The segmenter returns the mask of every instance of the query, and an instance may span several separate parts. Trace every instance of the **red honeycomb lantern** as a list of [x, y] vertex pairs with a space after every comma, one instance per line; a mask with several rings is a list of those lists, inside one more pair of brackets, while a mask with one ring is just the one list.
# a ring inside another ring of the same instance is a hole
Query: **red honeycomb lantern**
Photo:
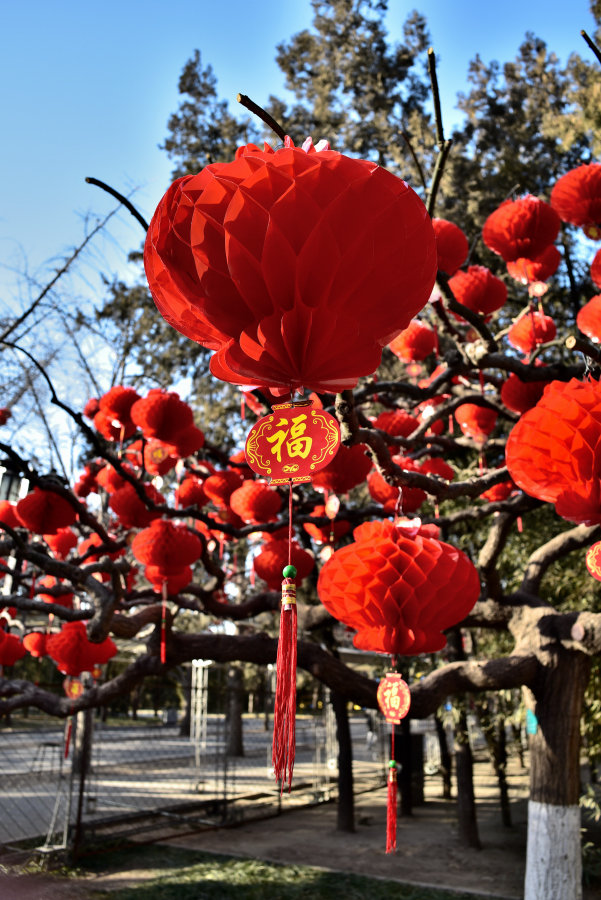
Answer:
[[20, 638], [15, 635], [9, 634], [0, 628], [0, 666], [4, 666], [9, 667], [15, 664], [17, 661], [25, 656], [27, 651]]
[[[265, 581], [271, 590], [281, 590], [283, 569], [288, 563], [289, 544], [287, 540], [269, 540], [261, 553], [254, 558], [254, 567], [257, 575]], [[291, 564], [298, 570], [294, 581], [298, 584], [314, 569], [314, 557], [293, 541], [291, 547]]]
[[184, 566], [173, 570], [159, 566], [147, 565], [144, 570], [144, 575], [151, 584], [156, 592], [161, 592], [165, 589], [168, 596], [177, 594], [190, 584], [194, 575], [190, 566]]
[[507, 290], [505, 284], [483, 265], [470, 266], [466, 271], [458, 271], [449, 281], [449, 286], [457, 300], [472, 311], [485, 315], [489, 315], [503, 306], [507, 298]]
[[419, 426], [417, 419], [413, 415], [403, 410], [400, 409], [396, 410], [388, 410], [381, 412], [373, 422], [374, 427], [384, 431], [391, 436], [409, 437]]
[[[127, 484], [110, 495], [109, 506], [117, 516], [121, 524], [126, 528], [139, 527], [143, 528], [149, 525], [151, 521], [161, 515], [160, 511], [149, 509], [138, 495], [132, 484]], [[143, 491], [150, 501], [160, 506], [163, 502], [163, 497], [152, 484], [141, 484]]]
[[557, 247], [551, 245], [534, 258], [519, 258], [514, 261], [507, 261], [507, 272], [515, 280], [525, 285], [531, 284], [535, 282], [546, 282], [556, 271], [561, 260], [561, 255]]
[[601, 339], [601, 294], [593, 296], [579, 311], [576, 320], [577, 325], [581, 332], [587, 336], [594, 343], [598, 343]]
[[23, 526], [17, 515], [16, 509], [16, 505], [7, 500], [0, 500], [0, 521], [12, 528], [18, 528]]
[[[388, 513], [395, 513], [400, 495], [402, 512], [407, 513], [415, 512], [427, 498], [427, 493], [420, 488], [405, 486], [400, 488], [387, 482], [377, 470], [373, 470], [368, 477], [367, 482], [370, 495], [376, 502], [381, 504]], [[421, 469], [414, 461], [407, 457], [395, 456], [392, 460], [404, 470], [410, 472], [417, 472]]]
[[99, 399], [99, 410], [103, 412], [107, 419], [118, 427], [125, 427], [130, 428], [132, 424], [130, 415], [133, 404], [140, 399], [140, 395], [134, 389], [118, 385], [112, 388]]
[[531, 310], [519, 317], [509, 329], [507, 335], [508, 340], [511, 345], [525, 354], [531, 354], [539, 344], [545, 343], [554, 339], [556, 335], [556, 327], [552, 318], [537, 310]]
[[230, 497], [234, 490], [240, 487], [243, 481], [243, 477], [238, 470], [228, 469], [216, 472], [204, 480], [203, 485], [206, 496], [219, 508], [226, 508], [229, 504]]
[[450, 221], [438, 218], [433, 218], [432, 223], [436, 239], [438, 269], [450, 276], [455, 273], [468, 257], [469, 245], [467, 238], [461, 228]]
[[204, 490], [203, 483], [200, 479], [193, 476], [189, 476], [182, 481], [175, 491], [175, 498], [178, 507], [183, 508], [190, 506], [196, 506], [200, 508], [210, 501]]
[[210, 368], [218, 378], [235, 383], [268, 386], [281, 393], [302, 387], [319, 391], [337, 391], [354, 386], [359, 376], [376, 371], [382, 350], [426, 303], [436, 276], [436, 251], [433, 227], [423, 203], [405, 182], [371, 162], [350, 158], [328, 149], [318, 150], [309, 142], [297, 149], [287, 137], [283, 150], [260, 149], [251, 144], [238, 150], [234, 162], [210, 164], [197, 175], [181, 177], [169, 189], [154, 214], [145, 245], [145, 266], [150, 288], [158, 308], [168, 322], [185, 335], [215, 351]]
[[131, 419], [142, 431], [146, 437], [153, 438], [169, 443], [174, 440], [182, 432], [187, 430], [194, 425], [192, 410], [188, 404], [181, 400], [178, 394], [174, 392], [168, 392], [161, 389], [152, 389], [145, 398], [137, 401], [131, 408]]
[[253, 523], [269, 522], [276, 518], [282, 504], [282, 499], [277, 492], [263, 483], [247, 480], [230, 495], [229, 502], [231, 508], [244, 522]]
[[478, 598], [480, 587], [477, 571], [465, 554], [448, 544], [420, 534], [410, 537], [389, 521], [362, 524], [354, 532], [355, 542], [337, 550], [321, 570], [318, 583], [318, 592], [322, 603], [335, 618], [357, 631], [354, 640], [355, 647], [395, 655], [408, 655], [437, 651], [446, 645], [446, 639], [441, 632], [464, 619]]
[[[317, 543], [324, 544], [330, 542], [330, 540], [337, 541], [351, 530], [351, 524], [343, 519], [339, 519], [322, 526], [312, 523], [304, 523], [303, 528]], [[311, 514], [311, 518], [321, 518], [326, 516], [326, 509], [324, 505], [317, 505]]]
[[77, 515], [75, 510], [65, 498], [50, 490], [43, 490], [38, 487], [16, 504], [16, 514], [21, 524], [32, 532], [39, 534], [52, 534], [57, 532], [59, 528], [67, 527], [75, 522]]
[[92, 671], [96, 665], [105, 663], [117, 653], [117, 647], [109, 636], [100, 643], [93, 643], [88, 640], [84, 623], [80, 621], [64, 623], [59, 633], [48, 635], [46, 642], [46, 653], [54, 660], [60, 672], [72, 676], [77, 676], [86, 671]]
[[553, 187], [550, 200], [552, 206], [563, 221], [581, 227], [586, 236], [594, 240], [601, 240], [601, 164], [591, 163], [574, 168], [561, 177]]
[[506, 446], [506, 460], [510, 475], [518, 486], [527, 493], [541, 500], [553, 503], [558, 514], [572, 522], [592, 525], [601, 523], [601, 390], [598, 382], [592, 380], [583, 382], [573, 379], [567, 383], [554, 381], [549, 384], [538, 404], [522, 415], [510, 434]]
[[361, 443], [348, 448], [341, 444], [336, 455], [331, 463], [312, 478], [312, 482], [314, 487], [330, 490], [337, 494], [346, 494], [353, 488], [364, 482], [372, 466], [371, 459], [366, 455], [367, 447]]
[[470, 403], [466, 403], [458, 407], [455, 411], [455, 418], [463, 434], [471, 438], [477, 443], [483, 444], [494, 429], [498, 416], [497, 412], [491, 408]]
[[46, 655], [46, 646], [47, 634], [42, 632], [30, 632], [23, 637], [23, 645], [32, 657], [36, 658], [40, 658]]
[[202, 548], [201, 540], [183, 524], [164, 519], [155, 519], [149, 527], [139, 532], [134, 538], [131, 545], [132, 553], [139, 562], [151, 566], [157, 566], [167, 570], [173, 570], [180, 569], [194, 562], [199, 558]]
[[413, 320], [389, 345], [390, 350], [403, 362], [423, 361], [429, 354], [438, 352], [438, 340], [436, 332], [427, 325], [417, 320]]
[[[64, 585], [56, 578], [50, 575], [47, 575], [40, 579], [36, 587], [36, 591], [41, 599], [46, 603], [53, 603], [68, 608], [72, 608], [74, 595], [72, 589]], [[52, 588], [52, 592], [47, 591]]]
[[487, 247], [499, 255], [507, 262], [524, 257], [531, 259], [537, 256], [555, 241], [559, 232], [560, 220], [558, 213], [541, 199], [528, 194], [515, 200], [506, 200], [488, 217], [483, 227], [482, 238]]

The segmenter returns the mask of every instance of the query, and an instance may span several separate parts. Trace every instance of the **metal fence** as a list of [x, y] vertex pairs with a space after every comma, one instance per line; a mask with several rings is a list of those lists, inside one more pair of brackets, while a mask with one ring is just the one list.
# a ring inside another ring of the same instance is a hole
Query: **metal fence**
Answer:
[[[181, 711], [164, 710], [162, 723], [154, 724], [140, 716], [136, 722], [128, 720], [118, 725], [103, 723], [93, 711], [76, 715], [71, 735], [62, 723], [41, 728], [32, 714], [26, 726], [0, 730], [0, 846], [4, 854], [67, 851], [92, 838], [116, 837], [156, 828], [188, 829], [226, 825], [249, 818], [277, 814], [281, 809], [331, 800], [337, 793], [337, 748], [335, 722], [327, 692], [320, 686], [316, 708], [298, 710], [296, 756], [292, 793], [281, 796], [271, 770], [271, 722], [269, 698], [262, 712], [243, 715], [243, 757], [228, 754], [229, 721], [225, 712], [226, 696], [211, 697], [208, 674], [220, 667], [200, 661], [192, 665], [190, 735], [181, 734]], [[355, 710], [351, 715], [355, 785], [358, 793], [385, 783], [388, 750], [384, 724], [372, 713]]]

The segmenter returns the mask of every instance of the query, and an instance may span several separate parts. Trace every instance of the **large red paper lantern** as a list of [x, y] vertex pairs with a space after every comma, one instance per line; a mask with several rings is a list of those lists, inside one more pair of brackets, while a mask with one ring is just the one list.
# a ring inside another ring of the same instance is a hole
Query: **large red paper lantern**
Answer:
[[336, 551], [322, 569], [318, 580], [318, 592], [322, 603], [335, 618], [357, 631], [354, 640], [355, 647], [395, 655], [409, 655], [436, 651], [445, 646], [446, 639], [441, 632], [464, 619], [478, 598], [480, 587], [477, 571], [466, 555], [453, 546], [420, 534], [410, 537], [389, 521], [364, 523], [354, 530], [355, 542]]
[[601, 236], [601, 164], [591, 163], [574, 168], [561, 177], [553, 187], [550, 200], [552, 206], [563, 221], [577, 226], [581, 226], [586, 236], [594, 240], [599, 240]]
[[229, 501], [231, 509], [245, 522], [254, 523], [269, 522], [276, 518], [282, 504], [281, 496], [274, 490], [263, 483], [246, 480], [243, 485], [235, 490], [231, 495]]
[[53, 491], [35, 488], [32, 492], [17, 503], [16, 514], [21, 524], [32, 532], [39, 534], [54, 534], [60, 528], [68, 527], [75, 522], [77, 515], [75, 510], [67, 500]]
[[438, 269], [450, 276], [455, 273], [467, 258], [469, 250], [469, 244], [466, 236], [460, 227], [447, 220], [434, 218], [432, 223], [436, 239]]
[[54, 660], [60, 672], [72, 676], [77, 676], [86, 671], [92, 671], [95, 666], [109, 661], [117, 652], [117, 648], [110, 636], [98, 644], [90, 642], [87, 637], [85, 624], [80, 621], [64, 623], [59, 633], [48, 635], [46, 642], [46, 653]]
[[401, 361], [406, 362], [423, 361], [429, 354], [438, 352], [438, 340], [436, 332], [426, 324], [415, 319], [390, 343], [389, 348]]
[[235, 383], [268, 386], [285, 393], [302, 386], [315, 391], [336, 391], [355, 386], [359, 376], [372, 373], [379, 366], [381, 351], [427, 302], [436, 274], [436, 246], [431, 222], [423, 203], [406, 183], [372, 162], [350, 158], [328, 149], [316, 151], [311, 142], [297, 149], [289, 138], [278, 152], [249, 145], [239, 149], [233, 162], [211, 164], [196, 175], [182, 177], [169, 188], [153, 217], [145, 245], [145, 266], [150, 288], [160, 312], [177, 330], [216, 352], [211, 361], [211, 370], [218, 378]]
[[478, 443], [484, 443], [494, 428], [497, 420], [498, 415], [496, 411], [491, 408], [470, 403], [466, 403], [458, 407], [455, 411], [455, 418], [463, 434], [471, 438]]
[[313, 487], [330, 490], [337, 494], [346, 494], [353, 488], [364, 482], [372, 466], [371, 459], [366, 455], [367, 449], [366, 445], [358, 444], [348, 448], [343, 445], [340, 446], [332, 462], [312, 478]]
[[547, 386], [541, 400], [530, 410], [523, 414], [509, 435], [506, 447], [506, 462], [511, 477], [522, 490], [541, 500], [553, 503], [558, 514], [572, 522], [590, 525], [601, 523], [601, 388], [598, 382], [590, 380], [582, 382], [573, 379], [568, 383], [553, 381]]
[[506, 200], [488, 217], [483, 227], [482, 238], [487, 247], [501, 256], [507, 262], [523, 257], [530, 259], [537, 256], [556, 240], [560, 226], [560, 218], [556, 211], [541, 199], [528, 194], [515, 200]]
[[581, 332], [587, 336], [594, 343], [601, 341], [601, 294], [593, 296], [579, 311], [576, 320], [577, 325]]
[[556, 327], [552, 318], [537, 310], [531, 310], [519, 317], [508, 330], [507, 337], [509, 342], [512, 346], [526, 354], [532, 353], [538, 345], [553, 340], [556, 335]]
[[503, 306], [507, 298], [507, 290], [505, 284], [487, 268], [479, 265], [471, 266], [465, 271], [457, 271], [449, 281], [449, 285], [456, 299], [470, 310], [485, 315], [489, 315]]

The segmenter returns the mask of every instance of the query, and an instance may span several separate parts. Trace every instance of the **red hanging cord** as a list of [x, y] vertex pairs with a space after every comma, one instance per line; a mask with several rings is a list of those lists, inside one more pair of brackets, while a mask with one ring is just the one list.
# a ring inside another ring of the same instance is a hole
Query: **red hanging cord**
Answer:
[[160, 659], [161, 663], [166, 663], [166, 620], [168, 589], [168, 580], [164, 578], [161, 589], [162, 595], [161, 618], [160, 645]]
[[395, 727], [394, 723], [391, 727], [391, 749], [388, 773], [387, 798], [387, 817], [386, 840], [386, 853], [393, 853], [396, 849], [397, 813], [397, 768], [395, 758]]

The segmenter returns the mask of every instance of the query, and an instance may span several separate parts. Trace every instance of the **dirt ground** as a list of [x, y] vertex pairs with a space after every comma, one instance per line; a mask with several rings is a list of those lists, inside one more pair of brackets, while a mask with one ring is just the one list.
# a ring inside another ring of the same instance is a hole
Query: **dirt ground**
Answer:
[[[233, 828], [207, 831], [173, 838], [163, 837], [161, 842], [187, 848], [256, 858], [282, 863], [305, 864], [336, 870], [476, 893], [505, 900], [518, 900], [522, 897], [525, 859], [527, 796], [527, 774], [515, 762], [510, 772], [512, 828], [503, 827], [497, 802], [497, 788], [491, 768], [483, 762], [477, 765], [475, 778], [481, 850], [463, 848], [458, 837], [454, 802], [440, 800], [440, 778], [429, 778], [426, 787], [426, 803], [415, 808], [413, 816], [399, 819], [396, 854], [385, 855], [386, 789], [360, 795], [356, 801], [356, 832], [351, 834], [336, 831], [336, 804], [284, 812], [279, 817], [246, 823]], [[142, 883], [154, 875], [153, 871], [132, 868], [128, 871], [107, 871], [84, 880], [56, 880], [38, 876], [22, 876], [17, 879], [0, 877], [0, 899], [9, 900], [86, 900], [94, 890], [112, 890], [118, 898], [121, 887]], [[585, 900], [599, 898], [598, 888], [585, 890]]]

